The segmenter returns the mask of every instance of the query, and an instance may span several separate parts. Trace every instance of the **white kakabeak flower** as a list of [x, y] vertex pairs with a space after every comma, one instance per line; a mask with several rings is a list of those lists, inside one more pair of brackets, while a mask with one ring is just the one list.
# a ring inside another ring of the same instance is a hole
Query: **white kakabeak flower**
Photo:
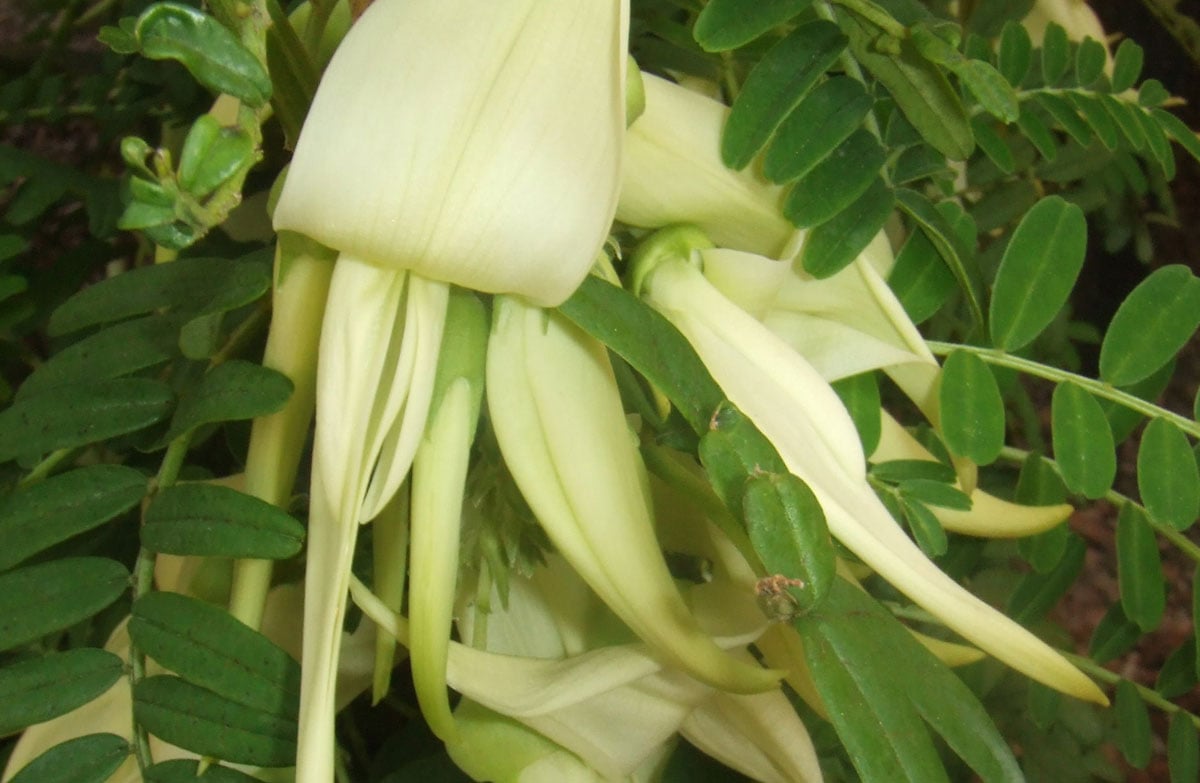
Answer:
[[487, 356], [487, 395], [493, 428], [508, 470], [555, 547], [618, 617], [670, 664], [716, 687], [743, 693], [774, 688], [779, 677], [726, 655], [698, 625], [681, 598], [660, 551], [644, 469], [628, 426], [615, 378], [604, 347], [557, 314], [527, 305], [511, 297], [497, 297], [494, 303], [494, 323]]
[[[657, 259], [641, 259], [652, 266], [634, 271], [642, 296], [684, 334], [731, 402], [743, 411], [772, 443], [791, 472], [806, 482], [823, 508], [832, 534], [887, 581], [965, 638], [998, 659], [1049, 686], [1078, 697], [1105, 703], [1103, 692], [1067, 660], [1028, 631], [961, 587], [926, 557], [889, 514], [870, 487], [866, 477], [866, 460], [851, 418], [831, 387], [798, 353], [714, 288], [699, 270], [699, 252], [687, 257], [663, 252]], [[679, 242], [661, 244], [678, 248]]]
[[407, 475], [426, 424], [451, 283], [480, 291], [512, 293], [546, 306], [565, 300], [586, 274], [606, 237], [615, 207], [623, 136], [628, 0], [470, 2], [466, 0], [376, 0], [353, 26], [330, 62], [305, 122], [274, 216], [274, 227], [303, 233], [339, 251], [325, 315], [319, 361], [297, 781], [327, 783], [333, 776], [333, 685], [356, 529], [383, 509]]

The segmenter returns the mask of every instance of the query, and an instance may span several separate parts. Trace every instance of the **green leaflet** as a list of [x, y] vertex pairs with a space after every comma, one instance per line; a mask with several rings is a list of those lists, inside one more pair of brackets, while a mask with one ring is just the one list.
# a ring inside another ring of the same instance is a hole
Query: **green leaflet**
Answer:
[[147, 314], [162, 308], [171, 308], [192, 316], [238, 308], [262, 296], [271, 286], [271, 253], [263, 250], [237, 259], [205, 258], [188, 258], [132, 270], [83, 289], [57, 308], [51, 317], [48, 329], [51, 336], [63, 335], [90, 326], [118, 321], [133, 316]]
[[280, 508], [247, 494], [222, 486], [184, 483], [175, 485], [159, 493], [147, 509], [142, 530], [142, 544], [151, 551], [170, 554], [269, 559], [282, 559], [297, 555], [302, 547], [305, 532], [302, 525]]
[[101, 649], [79, 648], [25, 660], [0, 669], [0, 734], [7, 735], [23, 729], [28, 726], [55, 718], [89, 702], [107, 690], [124, 672], [125, 663], [118, 657]]
[[784, 216], [798, 228], [809, 228], [828, 221], [847, 208], [875, 182], [885, 161], [885, 151], [874, 136], [863, 128], [851, 134], [826, 157], [798, 180], [785, 198], [783, 206]]
[[264, 65], [223, 25], [212, 17], [196, 9], [173, 3], [155, 3], [139, 16], [134, 32], [144, 57], [155, 60], [171, 59], [182, 63], [197, 81], [216, 92], [232, 95], [252, 107], [264, 106], [270, 98], [272, 86]]
[[1103, 44], [1088, 36], [1077, 46], [1074, 67], [1075, 82], [1081, 87], [1087, 88], [1093, 86], [1103, 75], [1107, 59], [1107, 51]]
[[757, 0], [751, 3], [740, 0], [712, 0], [706, 4], [696, 20], [693, 33], [696, 40], [707, 52], [725, 51], [738, 48], [793, 18], [811, 5], [813, 0]]
[[1164, 419], [1155, 419], [1146, 427], [1138, 452], [1137, 470], [1139, 491], [1146, 509], [1155, 520], [1182, 531], [1191, 526], [1200, 512], [1200, 480], [1195, 457], [1187, 438], [1175, 425]]
[[1011, 21], [1005, 24], [1000, 37], [997, 65], [998, 70], [1013, 87], [1019, 87], [1030, 71], [1032, 63], [1032, 42], [1024, 27], [1017, 23]]
[[287, 719], [295, 719], [299, 710], [300, 669], [298, 664], [282, 649], [220, 608], [180, 594], [165, 592], [152, 592], [140, 598], [133, 606], [129, 626], [130, 637], [144, 652], [189, 682], [248, 708]]
[[134, 687], [134, 717], [156, 736], [190, 751], [232, 762], [271, 767], [285, 767], [295, 763], [297, 722], [222, 697], [208, 690], [171, 676], [154, 676], [142, 680]]
[[1117, 149], [1120, 141], [1119, 129], [1099, 97], [1075, 92], [1070, 92], [1067, 99], [1080, 113], [1106, 149], [1111, 150]]
[[989, 464], [997, 458], [1004, 444], [1005, 430], [1005, 413], [1002, 399], [992, 371], [981, 358], [965, 351], [954, 351], [945, 359], [939, 391], [940, 421], [942, 434], [948, 448], [957, 455], [964, 456], [981, 465]]
[[1143, 512], [1133, 503], [1125, 503], [1119, 512], [1116, 535], [1118, 580], [1121, 602], [1125, 615], [1139, 626], [1142, 632], [1148, 633], [1157, 628], [1163, 617], [1166, 601], [1163, 572], [1156, 536]]
[[129, 743], [125, 738], [112, 734], [90, 734], [58, 744], [41, 755], [17, 773], [8, 783], [104, 783], [130, 755]]
[[985, 322], [983, 311], [981, 287], [978, 270], [973, 263], [973, 247], [966, 246], [963, 239], [969, 224], [964, 225], [960, 219], [952, 219], [941, 207], [936, 207], [922, 194], [908, 188], [901, 188], [896, 191], [897, 205], [916, 222], [933, 244], [950, 270], [966, 298], [968, 307], [979, 330], [983, 331]]
[[936, 313], [955, 289], [955, 278], [949, 267], [944, 261], [933, 243], [924, 232], [919, 231], [911, 233], [897, 255], [895, 262], [887, 281], [910, 318], [915, 324], [919, 324]]
[[173, 405], [173, 395], [165, 384], [150, 379], [124, 378], [56, 387], [21, 400], [0, 413], [0, 462], [24, 455], [38, 455], [58, 449], [77, 447], [138, 431], [165, 418]]
[[1099, 368], [1102, 380], [1117, 386], [1130, 385], [1148, 376], [1171, 359], [1193, 334], [1200, 323], [1200, 281], [1184, 265], [1171, 265], [1155, 270], [1128, 295], [1111, 321], [1101, 347]]
[[1052, 433], [1055, 455], [1063, 480], [1072, 491], [1093, 499], [1103, 497], [1111, 487], [1116, 473], [1115, 445], [1108, 422], [1100, 405], [1087, 391], [1070, 382], [1063, 382], [1056, 387], [1052, 399]]
[[863, 780], [909, 781], [921, 783], [948, 779], [925, 727], [933, 728], [960, 757], [986, 781], [1019, 781], [1023, 777], [1008, 747], [975, 697], [951, 671], [916, 642], [906, 630], [864, 593], [840, 579], [835, 581], [825, 602], [818, 609], [792, 622], [803, 639], [806, 659], [824, 702], [839, 705], [829, 716]]
[[867, 246], [883, 226], [893, 209], [895, 202], [894, 191], [879, 177], [875, 177], [862, 194], [844, 210], [809, 232], [799, 256], [800, 263], [806, 271], [818, 278], [829, 277], [848, 266]]
[[74, 470], [51, 478], [0, 498], [0, 541], [6, 542], [0, 550], [0, 571], [8, 569], [40, 551], [100, 525], [135, 506], [147, 491], [147, 478], [137, 470], [117, 465], [97, 465]]
[[36, 369], [21, 385], [17, 393], [17, 399], [22, 400], [53, 387], [116, 378], [165, 363], [178, 355], [177, 343], [180, 319], [171, 315], [150, 315], [109, 327], [83, 339], [60, 351]]
[[836, 11], [839, 24], [848, 37], [855, 56], [888, 90], [905, 116], [929, 144], [949, 158], [956, 160], [966, 160], [975, 146], [965, 109], [957, 94], [937, 67], [919, 55], [910, 41], [901, 41], [899, 55], [884, 54], [876, 46], [876, 41], [884, 34], [881, 30], [865, 20], [839, 7]]
[[280, 372], [241, 360], [229, 360], [209, 371], [181, 397], [164, 442], [172, 440], [187, 432], [205, 424], [217, 422], [249, 419], [276, 412], [285, 404], [292, 391], [292, 382]]
[[1200, 778], [1200, 741], [1197, 736], [1197, 731], [1190, 716], [1181, 710], [1171, 716], [1168, 732], [1167, 750], [1168, 764], [1171, 783], [1189, 783]]
[[1125, 38], [1119, 46], [1114, 56], [1113, 70], [1111, 78], [1111, 85], [1113, 93], [1121, 93], [1133, 87], [1141, 73], [1144, 60], [1144, 50], [1131, 39]]
[[1031, 573], [1023, 577], [1010, 597], [1008, 604], [1008, 612], [1017, 622], [1028, 623], [1038, 619], [1051, 609], [1071, 586], [1082, 570], [1087, 547], [1080, 537], [1070, 533], [1064, 553], [1052, 570], [1045, 573]]
[[1132, 682], [1123, 679], [1117, 685], [1115, 695], [1115, 708], [1117, 724], [1117, 746], [1129, 764], [1140, 769], [1148, 765], [1152, 752], [1152, 739], [1149, 712]]
[[1105, 663], [1124, 655], [1138, 643], [1142, 634], [1138, 625], [1127, 617], [1120, 602], [1111, 605], [1094, 630], [1088, 649], [1088, 655], [1098, 663]]
[[1071, 65], [1070, 54], [1070, 43], [1065, 29], [1059, 24], [1052, 22], [1045, 29], [1041, 51], [1041, 68], [1044, 85], [1055, 86], [1066, 74]]
[[747, 166], [784, 120], [801, 101], [829, 66], [833, 64], [846, 45], [846, 39], [834, 24], [824, 21], [815, 21], [800, 26], [766, 53], [750, 73], [733, 103], [721, 138], [721, 158], [729, 168], [741, 169]]
[[949, 543], [947, 535], [940, 522], [924, 503], [914, 497], [902, 495], [900, 499], [904, 514], [914, 538], [923, 552], [932, 558], [941, 557], [947, 553]]
[[764, 175], [771, 181], [782, 184], [803, 176], [828, 156], [859, 127], [874, 103], [874, 99], [858, 80], [844, 76], [835, 76], [823, 82], [811, 91], [780, 125], [775, 139], [767, 150], [763, 163]]
[[916, 479], [920, 479], [951, 484], [956, 480], [956, 475], [952, 467], [941, 462], [929, 460], [914, 459], [910, 460], [895, 460], [871, 465], [871, 474], [876, 479], [892, 483], [897, 483]]
[[989, 321], [993, 344], [1004, 351], [1015, 351], [1029, 344], [1054, 319], [1072, 291], [1082, 266], [1086, 252], [1087, 224], [1082, 210], [1056, 195], [1041, 200], [1024, 216], [1008, 243], [994, 282]]
[[824, 600], [835, 578], [836, 556], [821, 506], [805, 483], [789, 473], [762, 473], [748, 477], [745, 487], [742, 502], [747, 531], [769, 574], [785, 576], [800, 583], [787, 586], [786, 590], [790, 598], [783, 612], [776, 615], [784, 619], [813, 610]]
[[187, 136], [181, 152], [177, 176], [180, 186], [197, 199], [205, 198], [241, 170], [248, 168], [256, 162], [253, 142], [247, 134], [239, 129], [222, 127], [212, 115], [206, 113], [197, 118]]
[[947, 482], [922, 478], [912, 478], [899, 483], [898, 489], [902, 495], [919, 500], [922, 504], [964, 511], [969, 511], [973, 504], [969, 496]]
[[129, 587], [129, 573], [123, 565], [115, 561], [96, 557], [62, 558], [0, 574], [0, 651], [12, 649], [73, 625], [92, 616], [115, 601]]
[[871, 454], [877, 448], [881, 434], [881, 405], [879, 387], [874, 373], [868, 372], [838, 380], [831, 384], [850, 414], [863, 445], [864, 454]]

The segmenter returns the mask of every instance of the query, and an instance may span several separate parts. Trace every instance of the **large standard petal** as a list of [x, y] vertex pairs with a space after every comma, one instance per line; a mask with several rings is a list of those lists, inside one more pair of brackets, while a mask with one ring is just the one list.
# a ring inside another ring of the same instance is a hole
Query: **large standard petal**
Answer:
[[479, 3], [472, 0], [376, 0], [350, 30], [325, 73], [305, 123], [275, 215], [275, 228], [300, 231], [328, 245], [386, 267], [411, 269], [427, 277], [483, 291], [519, 293], [547, 306], [564, 300], [586, 274], [607, 233], [616, 204], [623, 135], [628, 2], [624, 0], [580, 0], [568, 3], [521, 0]]
[[646, 299], [672, 321], [688, 339], [731, 401], [740, 408], [773, 444], [789, 469], [809, 485], [825, 512], [831, 533], [889, 582], [958, 633], [1002, 661], [1049, 686], [1078, 697], [1106, 704], [1102, 690], [1036, 636], [958, 585], [926, 557], [890, 516], [865, 480], [865, 461], [851, 460], [859, 443], [848, 413], [818, 374], [771, 332], [719, 294], [695, 267], [681, 259], [665, 260], [644, 278]]

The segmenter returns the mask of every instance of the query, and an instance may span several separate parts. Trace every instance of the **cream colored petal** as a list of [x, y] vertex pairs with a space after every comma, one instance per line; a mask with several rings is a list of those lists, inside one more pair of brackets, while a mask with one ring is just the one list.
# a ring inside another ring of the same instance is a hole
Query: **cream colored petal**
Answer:
[[[1075, 509], [1069, 504], [1030, 506], [1008, 502], [976, 488], [968, 494], [972, 501], [972, 509], [965, 511], [929, 506], [930, 509], [947, 530], [968, 535], [995, 538], [1018, 538], [1046, 531], [1066, 521]], [[904, 429], [900, 423], [884, 411], [881, 420], [881, 435], [879, 444], [870, 459], [875, 463], [893, 460], [923, 460], [934, 461], [935, 457]]]
[[661, 263], [646, 280], [647, 298], [685, 334], [725, 393], [773, 443], [789, 469], [809, 485], [825, 512], [831, 533], [880, 575], [957, 632], [992, 655], [1045, 684], [1076, 696], [1105, 704], [1105, 696], [1095, 684], [1035, 636], [958, 585], [926, 557], [890, 516], [865, 480], [865, 464], [850, 459], [859, 443], [848, 414], [823, 380], [764, 327], [708, 287], [698, 271], [681, 260]]
[[719, 157], [719, 136], [729, 110], [723, 104], [650, 74], [643, 74], [647, 106], [641, 117], [631, 125], [627, 135], [617, 219], [634, 226], [656, 228], [676, 223], [694, 223], [718, 245], [750, 251], [773, 257], [783, 257], [795, 231], [779, 211], [783, 190], [770, 184], [751, 167], [738, 173], [725, 167]]
[[325, 73], [304, 126], [275, 215], [275, 227], [303, 232], [330, 246], [387, 267], [411, 269], [427, 277], [489, 292], [516, 292], [548, 306], [566, 298], [586, 274], [607, 233], [615, 209], [624, 126], [624, 79], [629, 5], [621, 0], [583, 0], [567, 3], [520, 0], [480, 3], [469, 0], [376, 0], [350, 30]]
[[759, 694], [743, 695], [717, 693], [692, 712], [681, 727], [681, 734], [705, 753], [747, 776], [764, 783], [818, 783], [823, 779], [816, 752], [806, 728], [783, 693], [778, 690]]
[[639, 457], [630, 436], [616, 383], [604, 347], [558, 316], [505, 297], [495, 302], [495, 320], [488, 352], [487, 388], [492, 422], [503, 456], [519, 488], [556, 547], [615, 613], [667, 660], [712, 685], [745, 692], [771, 688], [775, 681], [771, 674], [728, 657], [698, 626], [681, 599], [660, 552]]

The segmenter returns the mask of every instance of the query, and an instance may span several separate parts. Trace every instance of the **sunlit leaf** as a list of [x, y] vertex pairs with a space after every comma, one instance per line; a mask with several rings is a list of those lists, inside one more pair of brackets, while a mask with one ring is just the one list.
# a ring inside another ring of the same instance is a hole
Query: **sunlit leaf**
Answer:
[[989, 464], [997, 458], [1004, 444], [1005, 430], [1005, 414], [1003, 402], [993, 373], [982, 359], [966, 351], [955, 351], [948, 356], [944, 362], [939, 394], [941, 431], [948, 447], [957, 455], [966, 457], [981, 465]]
[[812, 0], [760, 0], [751, 4], [738, 0], [712, 0], [706, 4], [696, 20], [694, 34], [696, 40], [706, 51], [715, 52], [738, 48], [793, 18], [812, 4]]
[[1027, 345], [1054, 319], [1072, 291], [1085, 257], [1087, 234], [1087, 224], [1082, 210], [1057, 196], [1050, 196], [1039, 201], [1023, 218], [1008, 243], [995, 280], [989, 317], [993, 344], [1006, 351], [1015, 351]]
[[1168, 361], [1190, 338], [1200, 324], [1200, 281], [1184, 265], [1170, 265], [1154, 271], [1127, 296], [1110, 323], [1100, 353], [1100, 374], [1102, 379], [1116, 386], [1130, 385], [1148, 376]]
[[1052, 432], [1055, 456], [1066, 484], [1071, 490], [1090, 498], [1100, 498], [1111, 488], [1116, 472], [1115, 446], [1108, 422], [1098, 402], [1085, 390], [1071, 382], [1063, 382], [1056, 387], [1052, 399]]
[[1144, 514], [1133, 503], [1125, 503], [1119, 513], [1116, 536], [1118, 581], [1122, 606], [1127, 617], [1136, 622], [1143, 632], [1150, 632], [1157, 628], [1162, 619], [1166, 603], [1165, 585], [1157, 538]]
[[1138, 486], [1146, 509], [1154, 519], [1182, 531], [1190, 527], [1200, 512], [1200, 480], [1195, 457], [1186, 437], [1176, 426], [1164, 419], [1155, 419], [1146, 427], [1138, 453]]

